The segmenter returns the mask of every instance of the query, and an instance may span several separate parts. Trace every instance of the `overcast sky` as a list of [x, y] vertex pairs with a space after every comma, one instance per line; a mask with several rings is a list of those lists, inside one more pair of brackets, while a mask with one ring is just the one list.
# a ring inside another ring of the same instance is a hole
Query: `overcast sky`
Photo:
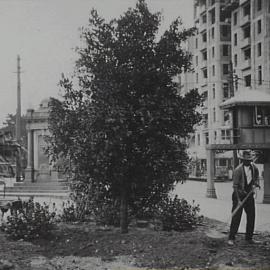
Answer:
[[[97, 9], [100, 15], [107, 19], [117, 17], [129, 8], [135, 6], [136, 0], [0, 0], [0, 127], [8, 113], [16, 114], [16, 93], [17, 89], [16, 64], [16, 60], [18, 54], [21, 58], [21, 66], [23, 72], [21, 76], [22, 88], [22, 113], [24, 114], [28, 108], [36, 109], [42, 99], [52, 96], [57, 97], [59, 93], [58, 83], [62, 72], [68, 75], [72, 73], [77, 56], [73, 49], [80, 44], [79, 33], [79, 27], [87, 25], [87, 21], [89, 16], [90, 11], [93, 7]], [[146, 0], [151, 11], [162, 11], [163, 16], [162, 29], [166, 29], [172, 20], [180, 16], [187, 27], [192, 26], [192, 21], [193, 11], [192, 6], [193, 0]]]

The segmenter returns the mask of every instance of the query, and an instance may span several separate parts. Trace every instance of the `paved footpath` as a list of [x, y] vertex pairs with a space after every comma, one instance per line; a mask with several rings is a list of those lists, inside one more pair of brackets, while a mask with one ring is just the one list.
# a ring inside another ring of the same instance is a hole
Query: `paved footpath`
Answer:
[[[211, 218], [227, 223], [229, 228], [231, 210], [232, 206], [232, 202], [231, 198], [232, 194], [232, 182], [223, 182], [215, 183], [215, 187], [217, 196], [217, 199], [207, 198], [206, 196], [207, 182], [187, 181], [183, 184], [178, 184], [175, 189], [174, 193], [178, 195], [181, 198], [185, 198], [190, 204], [194, 200], [196, 204], [200, 204], [201, 214], [207, 217]], [[263, 193], [262, 189], [257, 191], [256, 199], [256, 215], [255, 232], [261, 232], [265, 231], [270, 232], [270, 204], [262, 204], [263, 197]], [[243, 210], [242, 220], [240, 225], [239, 232], [245, 232], [246, 220], [246, 216]], [[261, 186], [263, 183], [261, 180]]]

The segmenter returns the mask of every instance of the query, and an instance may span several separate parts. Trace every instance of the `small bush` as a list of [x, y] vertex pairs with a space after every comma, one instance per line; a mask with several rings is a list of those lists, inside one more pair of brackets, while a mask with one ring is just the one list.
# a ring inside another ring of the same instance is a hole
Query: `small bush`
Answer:
[[180, 199], [176, 196], [173, 198], [167, 198], [162, 201], [158, 206], [155, 215], [155, 219], [161, 224], [162, 230], [169, 231], [173, 230], [178, 231], [188, 230], [193, 228], [201, 223], [203, 217], [198, 214], [200, 210], [199, 205], [195, 205], [193, 200], [193, 205], [189, 204], [185, 199]]
[[82, 212], [80, 207], [73, 202], [69, 201], [65, 202], [63, 202], [62, 209], [63, 212], [62, 213], [60, 217], [61, 221], [68, 222], [84, 221], [86, 218], [86, 216], [84, 212]]
[[55, 212], [49, 212], [49, 206], [44, 203], [43, 205], [30, 199], [31, 200], [22, 202], [22, 208], [15, 212], [11, 213], [11, 215], [7, 217], [7, 222], [2, 225], [2, 229], [13, 239], [17, 240], [18, 239], [30, 240], [38, 238], [44, 238], [49, 236], [53, 227]]

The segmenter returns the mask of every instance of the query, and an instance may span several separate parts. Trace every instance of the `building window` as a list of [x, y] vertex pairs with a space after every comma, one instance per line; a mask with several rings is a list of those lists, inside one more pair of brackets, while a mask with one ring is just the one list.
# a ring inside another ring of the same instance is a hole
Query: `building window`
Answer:
[[212, 76], [215, 76], [215, 65], [213, 65], [212, 68]]
[[205, 32], [203, 33], [202, 34], [202, 40], [203, 42], [207, 42], [207, 33]]
[[237, 46], [237, 33], [235, 33], [234, 36], [234, 46]]
[[229, 73], [229, 64], [223, 64], [223, 74], [226, 75]]
[[230, 97], [229, 86], [229, 84], [227, 83], [223, 83], [222, 87], [223, 89], [223, 95], [224, 99], [226, 99]]
[[261, 85], [262, 83], [262, 66], [258, 66], [258, 84]]
[[223, 140], [227, 140], [231, 138], [231, 133], [230, 129], [222, 129], [221, 132], [221, 139]]
[[216, 57], [215, 56], [215, 47], [212, 47], [212, 58]]
[[207, 50], [204, 50], [202, 53], [202, 58], [205, 62], [207, 59]]
[[226, 25], [221, 25], [221, 33], [223, 37], [228, 37], [230, 34], [230, 26]]
[[213, 108], [213, 122], [216, 122], [216, 110], [217, 109]]
[[222, 46], [223, 57], [224, 56], [229, 56], [229, 45], [225, 44]]
[[207, 17], [205, 13], [202, 17], [202, 22], [205, 23], [207, 22]]
[[259, 58], [262, 54], [262, 48], [261, 43], [258, 43], [257, 46], [257, 54]]
[[213, 26], [211, 30], [211, 35], [212, 39], [214, 39], [215, 33], [215, 28]]
[[261, 20], [258, 20], [257, 23], [257, 33], [260, 34], [262, 30], [262, 24]]
[[254, 117], [254, 125], [264, 125], [269, 126], [270, 124], [270, 111], [269, 107], [257, 106], [255, 106]]
[[262, 1], [261, 0], [257, 0], [257, 11], [260, 11], [262, 8]]
[[236, 53], [234, 56], [234, 66], [237, 67], [238, 62], [238, 58]]
[[198, 65], [198, 56], [195, 57], [196, 65], [197, 67]]
[[224, 116], [223, 114], [224, 119], [224, 123], [226, 126], [230, 125], [230, 117], [231, 119], [230, 112], [228, 110], [224, 110]]
[[213, 84], [212, 90], [212, 94], [214, 100], [215, 98], [215, 84]]
[[205, 133], [205, 142], [208, 146], [209, 142], [209, 133], [207, 133], [209, 132]]
[[244, 60], [249, 60], [251, 56], [251, 48], [250, 47], [248, 48], [243, 50]]
[[217, 131], [214, 131], [214, 141], [218, 140], [217, 139]]
[[244, 6], [243, 9], [243, 15], [246, 16], [250, 15], [250, 4], [248, 4]]
[[212, 19], [210, 19], [212, 24], [214, 24], [216, 19], [215, 16], [215, 8], [214, 8], [210, 11], [209, 15], [210, 13], [210, 18]]
[[196, 38], [195, 41], [195, 48], [198, 49], [198, 38]]
[[205, 79], [208, 78], [207, 72], [207, 68], [204, 68], [202, 71], [203, 75], [203, 79], [204, 77]]
[[248, 76], [244, 76], [244, 80], [245, 84], [246, 87], [250, 87], [251, 85], [251, 75], [246, 75]]
[[198, 85], [198, 73], [196, 73], [196, 82]]
[[244, 28], [243, 29], [243, 37], [245, 38], [249, 38], [250, 36], [250, 25], [249, 25]]
[[237, 25], [238, 14], [236, 11], [233, 15], [233, 24], [236, 25]]
[[200, 134], [197, 134], [197, 145], [200, 146]]

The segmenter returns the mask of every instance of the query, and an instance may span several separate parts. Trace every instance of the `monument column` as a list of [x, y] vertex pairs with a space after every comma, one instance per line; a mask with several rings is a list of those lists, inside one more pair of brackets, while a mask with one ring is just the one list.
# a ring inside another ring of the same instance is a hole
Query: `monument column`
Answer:
[[270, 204], [270, 159], [269, 154], [270, 156], [270, 150], [266, 150], [265, 155], [266, 159], [264, 165], [264, 192], [263, 203], [268, 204]]
[[215, 153], [214, 155], [214, 150], [208, 149], [206, 150], [207, 154], [207, 188], [206, 197], [211, 198], [217, 198], [214, 183], [214, 171], [215, 173], [214, 166], [214, 159]]

